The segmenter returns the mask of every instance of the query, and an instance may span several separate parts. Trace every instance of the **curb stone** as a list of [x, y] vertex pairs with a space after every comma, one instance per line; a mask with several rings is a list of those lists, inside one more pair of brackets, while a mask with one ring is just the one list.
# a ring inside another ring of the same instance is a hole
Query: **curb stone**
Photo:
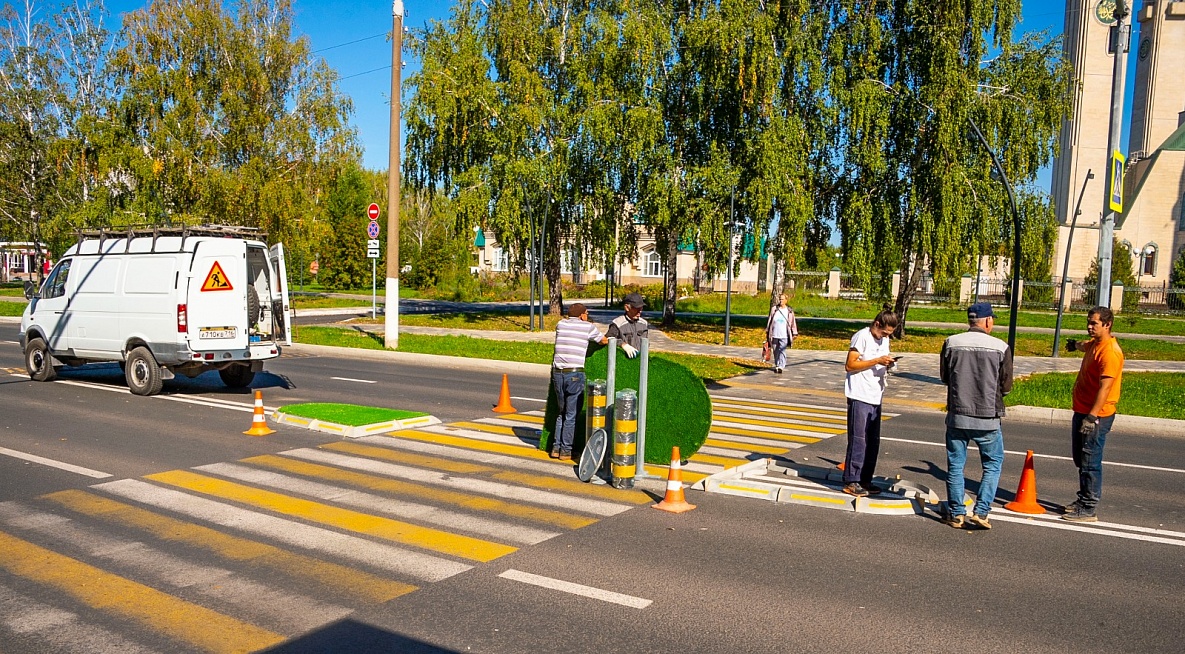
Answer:
[[[1185, 438], [1185, 420], [1179, 420], [1126, 415], [1121, 413], [1117, 415], [1111, 434], [1130, 434], [1165, 437]], [[1073, 415], [1073, 410], [1019, 405], [1006, 407], [1005, 422], [1063, 425], [1069, 428]]]
[[306, 418], [284, 413], [278, 409], [272, 413], [272, 420], [280, 424], [287, 424], [322, 432], [335, 434], [348, 438], [356, 438], [386, 433], [397, 430], [418, 428], [442, 423], [436, 416], [427, 415], [356, 426], [347, 425], [316, 419]]

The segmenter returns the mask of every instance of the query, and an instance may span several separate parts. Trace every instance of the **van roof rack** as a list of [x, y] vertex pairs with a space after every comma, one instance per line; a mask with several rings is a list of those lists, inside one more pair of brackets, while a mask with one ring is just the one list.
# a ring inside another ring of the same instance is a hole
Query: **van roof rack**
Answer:
[[202, 225], [163, 226], [157, 225], [134, 225], [116, 229], [80, 229], [77, 234], [79, 241], [97, 238], [100, 242], [99, 250], [102, 251], [104, 240], [125, 238], [125, 252], [130, 246], [131, 240], [135, 238], [152, 238], [152, 247], [149, 252], [156, 252], [156, 242], [158, 238], [166, 236], [181, 236], [183, 244], [187, 237], [208, 237], [241, 238], [266, 242], [267, 231], [259, 228], [231, 225], [206, 224]]

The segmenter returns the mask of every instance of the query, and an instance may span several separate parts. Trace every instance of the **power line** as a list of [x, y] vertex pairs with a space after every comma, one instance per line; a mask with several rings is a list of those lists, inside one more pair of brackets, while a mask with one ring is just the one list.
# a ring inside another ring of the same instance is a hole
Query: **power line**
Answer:
[[379, 71], [391, 69], [392, 66], [389, 63], [388, 65], [357, 73], [342, 77], [338, 77], [338, 81], [340, 81], [364, 75]]
[[388, 33], [384, 32], [350, 41], [330, 46], [313, 51], [309, 54], [314, 54], [331, 50], [342, 47], [359, 43], [381, 37], [386, 37]]

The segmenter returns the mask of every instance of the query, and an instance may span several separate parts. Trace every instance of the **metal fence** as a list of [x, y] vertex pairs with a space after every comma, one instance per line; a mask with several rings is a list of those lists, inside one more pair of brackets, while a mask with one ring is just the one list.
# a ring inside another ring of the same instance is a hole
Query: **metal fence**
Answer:
[[817, 271], [785, 271], [785, 288], [786, 295], [793, 295], [798, 293], [813, 294], [825, 294], [829, 273]]
[[1060, 300], [1061, 290], [1061, 284], [1053, 281], [1049, 282], [1025, 281], [1023, 287], [1021, 295], [1021, 308], [1030, 308], [1056, 310]]
[[1140, 313], [1156, 314], [1185, 315], [1185, 288], [1168, 288], [1167, 283], [1160, 286], [1144, 286], [1134, 287], [1130, 290], [1125, 289], [1123, 311], [1136, 311]]
[[859, 286], [855, 285], [856, 279], [854, 276], [847, 273], [841, 273], [840, 278], [841, 282], [840, 286], [839, 295], [840, 299], [858, 300], [862, 300], [866, 299], [866, 292]]
[[[925, 274], [915, 292], [912, 301], [919, 304], [949, 304], [957, 300], [958, 279], [951, 279], [945, 280], [941, 283], [936, 282], [929, 274]], [[956, 295], [952, 298], [952, 284]]]

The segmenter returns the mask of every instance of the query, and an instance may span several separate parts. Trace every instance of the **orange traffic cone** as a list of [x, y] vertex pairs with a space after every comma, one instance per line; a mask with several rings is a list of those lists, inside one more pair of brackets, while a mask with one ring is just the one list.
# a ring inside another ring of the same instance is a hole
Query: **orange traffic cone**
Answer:
[[498, 403], [493, 409], [494, 412], [503, 413], [512, 413], [518, 411], [511, 405], [508, 382], [508, 375], [504, 373], [502, 380], [501, 389]]
[[261, 390], [256, 390], [254, 400], [254, 410], [251, 428], [243, 433], [252, 436], [265, 436], [276, 432], [267, 426], [264, 410], [262, 394]]
[[681, 475], [681, 458], [678, 446], [672, 448], [672, 458], [669, 470], [665, 496], [661, 502], [652, 506], [652, 508], [674, 513], [681, 513], [697, 508], [685, 501]]
[[1047, 512], [1037, 502], [1035, 471], [1033, 461], [1033, 451], [1028, 449], [1015, 500], [1004, 505], [1005, 509], [1015, 512], [1030, 514], [1043, 514]]

